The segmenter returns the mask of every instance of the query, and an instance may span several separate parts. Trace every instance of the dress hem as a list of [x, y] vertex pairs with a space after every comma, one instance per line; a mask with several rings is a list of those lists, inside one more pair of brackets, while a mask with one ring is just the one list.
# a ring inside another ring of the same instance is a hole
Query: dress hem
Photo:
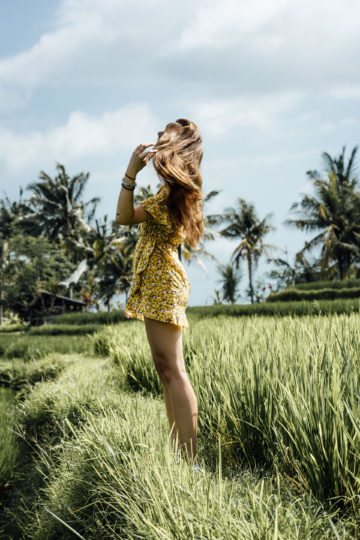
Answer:
[[182, 332], [183, 331], [190, 327], [189, 326], [188, 324], [182, 325], [177, 322], [174, 320], [170, 320], [168, 319], [164, 320], [160, 318], [154, 318], [153, 313], [149, 314], [145, 313], [136, 313], [129, 310], [125, 310], [124, 313], [126, 318], [129, 319], [136, 319], [140, 320], [144, 322], [144, 316], [151, 319], [156, 320], [160, 322], [164, 322], [173, 324], [181, 328]]

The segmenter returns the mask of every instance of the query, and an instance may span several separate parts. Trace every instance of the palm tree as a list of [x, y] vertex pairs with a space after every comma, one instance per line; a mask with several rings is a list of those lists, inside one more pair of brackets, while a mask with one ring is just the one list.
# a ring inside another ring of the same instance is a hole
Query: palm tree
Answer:
[[222, 303], [222, 299], [220, 294], [220, 290], [216, 289], [214, 290], [215, 294], [215, 297], [213, 299], [213, 305], [217, 305]]
[[89, 202], [82, 202], [81, 197], [89, 177], [89, 173], [81, 173], [71, 178], [67, 174], [63, 165], [57, 163], [56, 168], [61, 172], [53, 179], [43, 171], [40, 172], [40, 182], [32, 183], [26, 187], [34, 192], [29, 202], [34, 211], [28, 215], [26, 221], [34, 225], [40, 226], [43, 235], [52, 242], [65, 247], [65, 253], [69, 253], [72, 261], [76, 263], [83, 257], [83, 253], [86, 248], [86, 236], [91, 230], [90, 222], [94, 216], [99, 197], [93, 197]]
[[231, 207], [225, 209], [224, 214], [217, 216], [222, 221], [226, 221], [230, 224], [219, 232], [222, 236], [236, 239], [241, 238], [240, 242], [233, 252], [232, 257], [238, 269], [240, 259], [243, 258], [247, 260], [249, 281], [249, 291], [252, 304], [254, 301], [254, 292], [252, 280], [253, 274], [253, 270], [257, 267], [259, 259], [262, 254], [269, 256], [268, 249], [277, 249], [274, 245], [263, 243], [263, 237], [269, 232], [276, 228], [267, 223], [267, 219], [272, 216], [272, 213], [267, 215], [261, 222], [256, 215], [254, 205], [247, 203], [243, 198], [238, 198], [238, 207], [235, 209]]
[[130, 286], [132, 271], [132, 252], [128, 246], [123, 249], [118, 249], [116, 248], [108, 252], [98, 265], [100, 278], [98, 282], [99, 288], [99, 296], [105, 303], [105, 304], [110, 312], [110, 299], [116, 294], [124, 292], [127, 298], [127, 292]]
[[355, 176], [355, 158], [358, 147], [354, 147], [347, 165], [345, 165], [345, 145], [339, 158], [332, 158], [326, 151], [322, 155], [327, 178], [323, 179], [317, 170], [306, 171], [308, 176], [312, 179], [316, 195], [312, 196], [304, 194], [301, 202], [292, 204], [290, 211], [295, 210], [299, 205], [301, 209], [294, 212], [300, 216], [296, 219], [288, 219], [283, 224], [292, 225], [302, 230], [313, 231], [322, 231], [311, 240], [305, 243], [304, 248], [297, 254], [300, 255], [316, 246], [321, 246], [320, 262], [324, 280], [333, 274], [336, 266], [339, 278], [344, 279], [347, 275], [352, 263], [360, 260], [360, 192], [356, 192], [357, 180]]
[[38, 222], [34, 219], [32, 224], [30, 226], [24, 218], [31, 214], [35, 217], [35, 211], [31, 209], [27, 201], [22, 200], [23, 190], [21, 186], [19, 189], [19, 201], [13, 201], [12, 203], [6, 195], [4, 199], [0, 199], [0, 237], [5, 238], [9, 238], [17, 233], [28, 234], [34, 236], [39, 236], [41, 233], [41, 228]]
[[[141, 201], [153, 196], [154, 194], [152, 191], [150, 184], [146, 185], [148, 186], [139, 186], [138, 192], [134, 195], [134, 206], [135, 206]], [[161, 183], [159, 182], [156, 189], [159, 190], [161, 186]]]
[[222, 290], [223, 294], [222, 296], [223, 300], [227, 301], [234, 304], [239, 295], [238, 290], [239, 283], [242, 276], [241, 272], [236, 272], [231, 264], [223, 265], [217, 265], [217, 269], [220, 273], [222, 277], [221, 281], [222, 285]]
[[[268, 277], [277, 282], [277, 290], [281, 290], [283, 288], [295, 285], [299, 283], [316, 281], [321, 279], [322, 274], [319, 265], [319, 261], [315, 260], [310, 261], [305, 255], [306, 254], [303, 253], [295, 255], [293, 267], [288, 260], [281, 257], [275, 258], [268, 258], [267, 263], [274, 263], [276, 268], [272, 270], [268, 273]], [[331, 273], [326, 275], [326, 279], [331, 279]], [[285, 250], [285, 254], [287, 255], [287, 250]]]
[[87, 245], [86, 250], [87, 261], [90, 268], [92, 268], [105, 257], [110, 245], [114, 235], [108, 232], [108, 217], [106, 213], [104, 217], [104, 221], [102, 224], [99, 219], [95, 219], [95, 227], [89, 232]]
[[113, 295], [124, 292], [127, 297], [127, 292], [130, 287], [132, 272], [134, 248], [138, 239], [138, 229], [130, 226], [117, 225], [115, 221], [111, 221], [111, 232], [108, 231], [108, 216], [105, 214], [103, 224], [97, 218], [95, 221], [95, 228], [90, 231], [86, 248], [86, 258], [87, 264], [98, 284], [98, 299], [104, 299], [109, 310], [110, 308], [110, 302]]

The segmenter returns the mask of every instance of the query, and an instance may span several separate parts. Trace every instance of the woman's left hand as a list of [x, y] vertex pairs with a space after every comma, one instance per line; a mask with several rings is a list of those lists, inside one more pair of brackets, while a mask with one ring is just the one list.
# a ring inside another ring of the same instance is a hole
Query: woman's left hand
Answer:
[[137, 173], [143, 168], [145, 167], [147, 159], [145, 159], [147, 155], [155, 153], [151, 151], [147, 152], [145, 151], [147, 147], [153, 146], [153, 142], [149, 144], [142, 144], [138, 145], [132, 154], [127, 169], [126, 174], [131, 177], [135, 178]]

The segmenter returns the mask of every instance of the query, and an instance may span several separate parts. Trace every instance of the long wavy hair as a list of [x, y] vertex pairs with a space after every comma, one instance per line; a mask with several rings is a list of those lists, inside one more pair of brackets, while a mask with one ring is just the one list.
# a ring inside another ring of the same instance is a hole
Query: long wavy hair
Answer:
[[157, 173], [170, 188], [167, 203], [168, 211], [175, 224], [184, 233], [184, 239], [192, 248], [196, 248], [204, 233], [204, 228], [202, 204], [203, 197], [202, 186], [202, 178], [200, 167], [203, 155], [202, 137], [196, 124], [189, 120], [181, 118], [167, 125], [153, 148], [155, 152], [152, 156], [154, 166]]

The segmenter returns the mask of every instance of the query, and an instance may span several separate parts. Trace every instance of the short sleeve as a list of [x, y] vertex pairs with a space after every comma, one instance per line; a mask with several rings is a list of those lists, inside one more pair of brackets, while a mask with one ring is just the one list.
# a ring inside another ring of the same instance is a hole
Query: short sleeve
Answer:
[[154, 195], [150, 197], [139, 202], [138, 205], [143, 207], [147, 211], [151, 214], [155, 221], [165, 226], [170, 227], [171, 225], [167, 209], [166, 201], [164, 197], [164, 193], [162, 189]]

